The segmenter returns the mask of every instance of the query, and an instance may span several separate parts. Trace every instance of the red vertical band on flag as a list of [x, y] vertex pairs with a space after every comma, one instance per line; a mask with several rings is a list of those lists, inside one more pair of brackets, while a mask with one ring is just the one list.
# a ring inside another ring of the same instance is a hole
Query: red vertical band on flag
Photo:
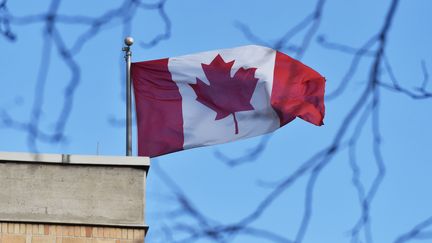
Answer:
[[277, 52], [275, 61], [274, 76], [271, 98], [271, 104], [280, 118], [280, 125], [282, 126], [291, 121], [297, 117], [316, 125], [323, 125], [323, 120], [325, 111], [324, 102], [324, 94], [325, 78], [312, 69], [298, 61], [280, 52]]
[[152, 157], [177, 151], [183, 149], [184, 138], [183, 129], [182, 106], [182, 99], [177, 86], [174, 82], [168, 68], [168, 59], [158, 59], [160, 60], [144, 61], [145, 62], [132, 63], [131, 71], [133, 82], [137, 114], [138, 140], [138, 155]]

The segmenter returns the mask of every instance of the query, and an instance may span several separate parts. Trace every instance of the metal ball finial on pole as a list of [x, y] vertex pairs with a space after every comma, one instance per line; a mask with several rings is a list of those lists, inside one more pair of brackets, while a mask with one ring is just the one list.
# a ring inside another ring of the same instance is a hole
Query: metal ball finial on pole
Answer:
[[124, 41], [125, 45], [129, 46], [133, 45], [134, 39], [131, 37], [129, 36], [125, 38]]
[[132, 114], [131, 105], [132, 101], [131, 96], [131, 77], [130, 73], [131, 65], [131, 56], [132, 54], [130, 50], [130, 46], [132, 46], [134, 41], [132, 37], [129, 36], [124, 39], [124, 44], [127, 46], [124, 46], [122, 50], [125, 52], [126, 70], [126, 156], [132, 156]]

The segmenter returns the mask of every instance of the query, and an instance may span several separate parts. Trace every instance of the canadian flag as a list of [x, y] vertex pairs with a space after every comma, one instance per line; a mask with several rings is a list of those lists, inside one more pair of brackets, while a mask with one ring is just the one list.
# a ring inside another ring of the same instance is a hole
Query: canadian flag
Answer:
[[324, 116], [324, 91], [325, 79], [317, 72], [285, 54], [263, 46], [250, 45], [229, 49], [223, 49], [170, 58], [132, 63], [131, 70], [135, 97], [138, 128], [138, 156], [157, 156], [185, 149], [222, 143], [269, 133], [298, 117], [316, 125], [322, 125]]

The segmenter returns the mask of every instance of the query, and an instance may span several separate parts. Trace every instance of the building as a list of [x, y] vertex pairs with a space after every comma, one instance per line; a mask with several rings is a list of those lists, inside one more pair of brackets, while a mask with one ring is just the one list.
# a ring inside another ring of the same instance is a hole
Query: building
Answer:
[[146, 178], [150, 163], [149, 158], [143, 157], [89, 156], [50, 154], [8, 153], [0, 153], [0, 243], [134, 243], [143, 242], [148, 228], [145, 222], [145, 192]]

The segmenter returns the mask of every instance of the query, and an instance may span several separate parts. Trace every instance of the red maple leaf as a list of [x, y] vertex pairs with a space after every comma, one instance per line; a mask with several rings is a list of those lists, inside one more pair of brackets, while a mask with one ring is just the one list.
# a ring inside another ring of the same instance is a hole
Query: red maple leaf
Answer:
[[254, 107], [250, 103], [251, 98], [256, 86], [258, 79], [254, 76], [257, 68], [246, 68], [241, 67], [232, 78], [230, 74], [234, 61], [226, 63], [219, 54], [218, 54], [209, 65], [202, 63], [201, 65], [210, 85], [203, 82], [198, 78], [196, 78], [197, 84], [190, 84], [197, 96], [196, 100], [211, 109], [217, 113], [215, 120], [219, 120], [225, 118], [232, 113], [235, 125], [235, 134], [238, 134], [238, 123], [234, 112], [243, 111], [254, 110]]

